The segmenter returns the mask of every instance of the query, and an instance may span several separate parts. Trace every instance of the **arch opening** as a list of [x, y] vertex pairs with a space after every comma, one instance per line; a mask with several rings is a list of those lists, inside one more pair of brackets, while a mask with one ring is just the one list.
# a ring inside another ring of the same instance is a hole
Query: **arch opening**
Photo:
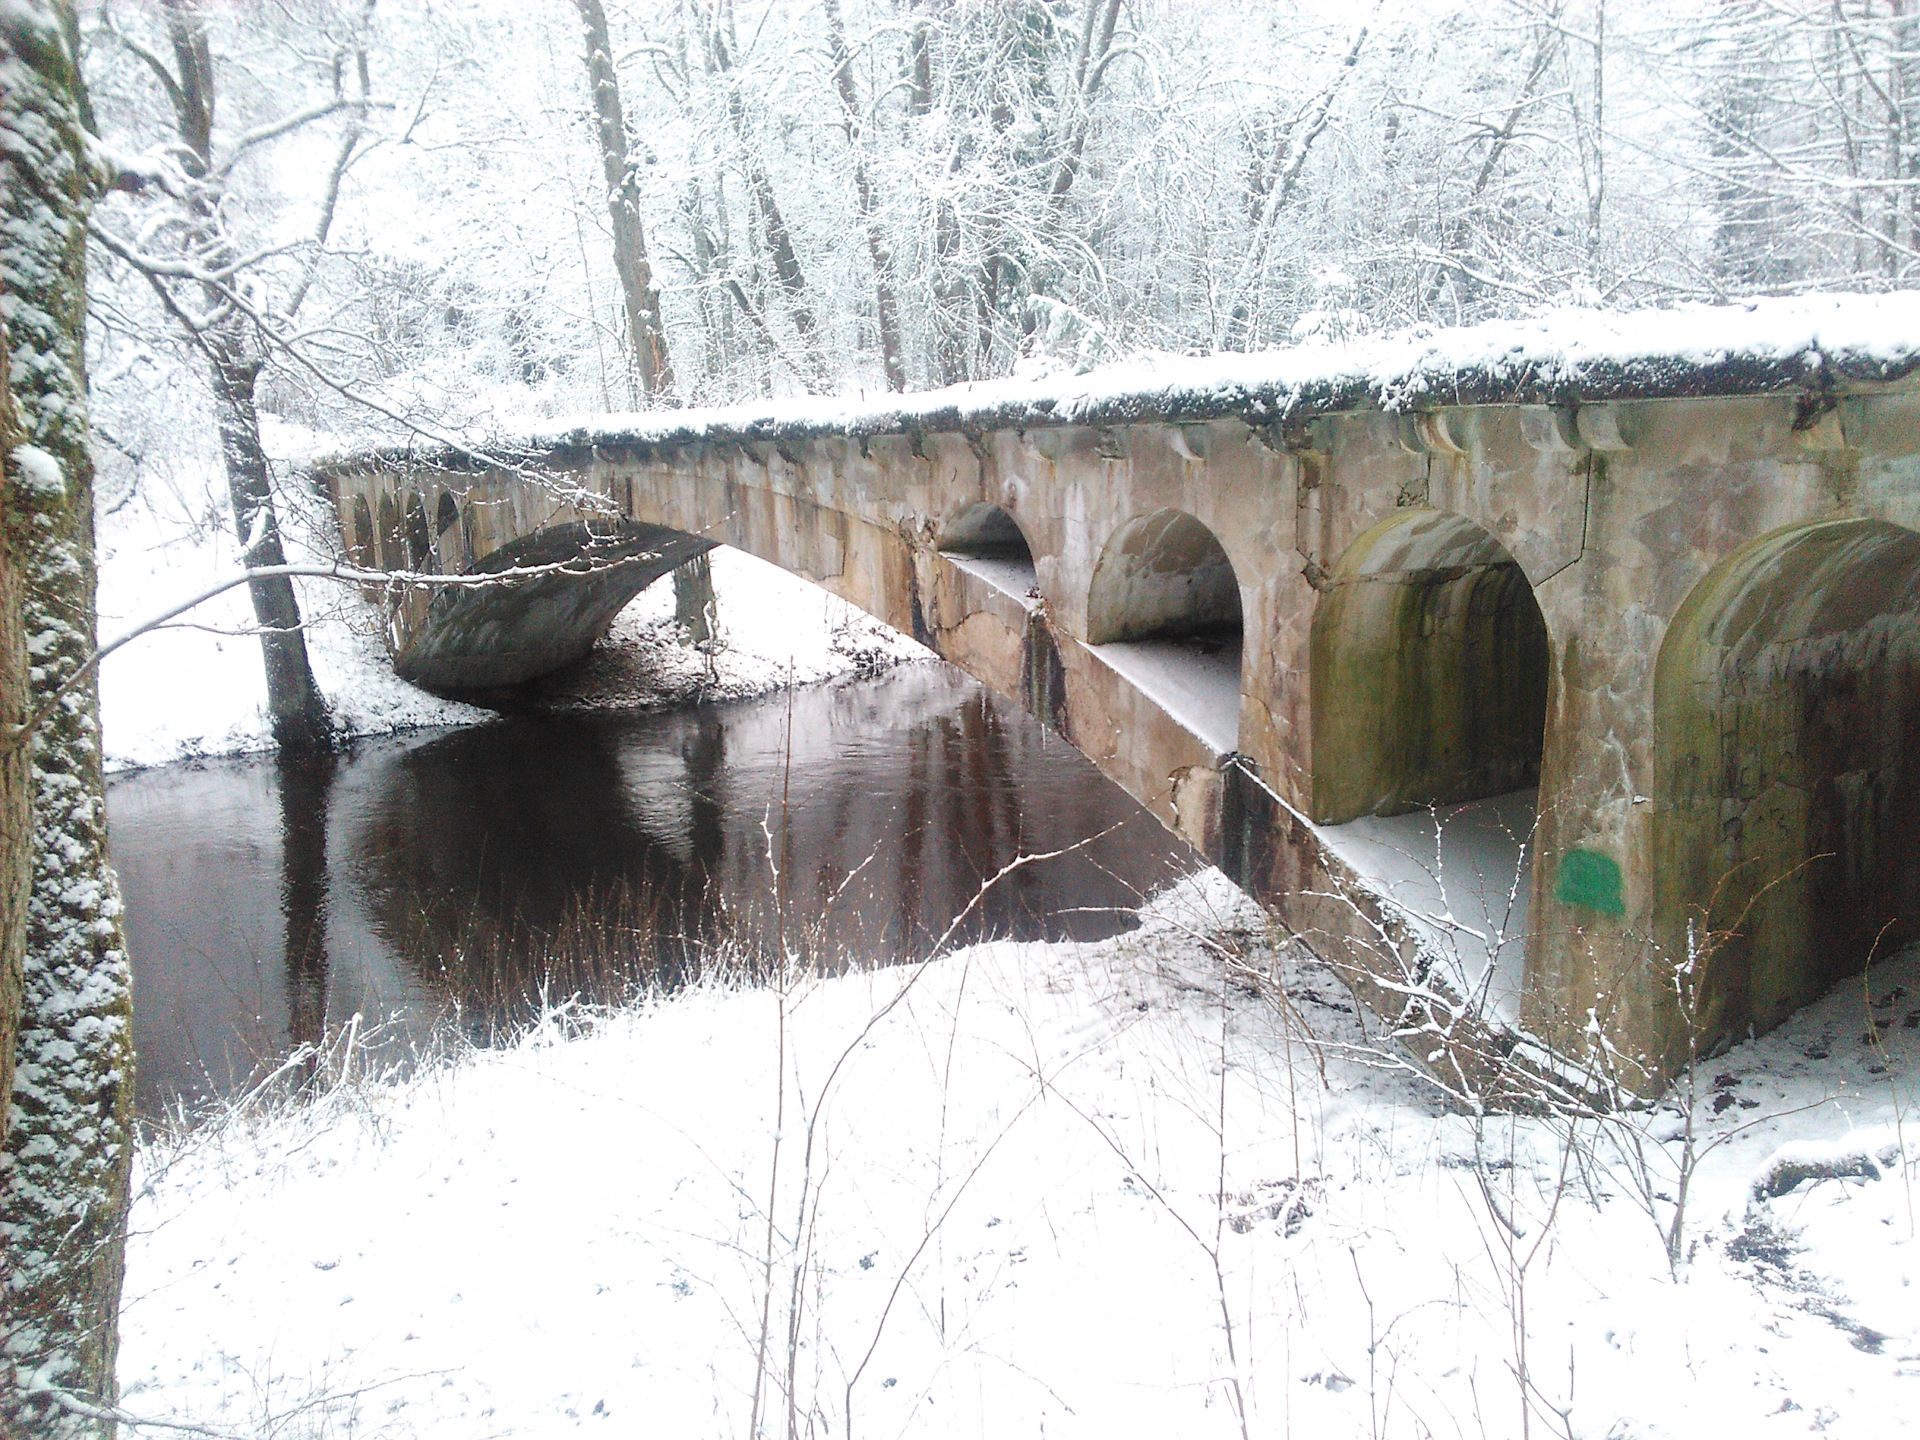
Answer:
[[1240, 589], [1230, 558], [1214, 533], [1188, 513], [1165, 508], [1128, 520], [1108, 539], [1094, 572], [1088, 594], [1087, 639], [1102, 658], [1222, 755], [1238, 748], [1243, 629]]
[[354, 563], [364, 568], [376, 568], [379, 564], [372, 511], [365, 497], [356, 495], [353, 500], [351, 510], [350, 554]]
[[378, 557], [380, 569], [393, 570], [402, 568], [403, 545], [399, 513], [391, 496], [382, 494], [379, 502]]
[[950, 520], [941, 533], [936, 548], [959, 567], [1025, 602], [1038, 599], [1036, 566], [1029, 542], [1013, 517], [1003, 508], [987, 503], [976, 503], [965, 508]]
[[432, 533], [429, 528], [424, 507], [417, 492], [409, 494], [406, 508], [405, 543], [409, 568], [419, 572], [428, 569], [432, 560]]
[[1549, 647], [1546, 624], [1525, 573], [1495, 537], [1464, 516], [1416, 509], [1381, 522], [1355, 540], [1331, 576], [1313, 618], [1310, 642], [1314, 820], [1328, 825], [1487, 798], [1538, 787], [1548, 689]]
[[1690, 938], [1706, 963], [1694, 1024], [1700, 1045], [1770, 1027], [1876, 956], [1884, 957], [1920, 935], [1920, 534], [1879, 520], [1851, 519], [1799, 525], [1762, 537], [1732, 554], [1697, 584], [1675, 615], [1658, 658], [1655, 681], [1654, 930], [1664, 950], [1683, 956]]
[[1475, 997], [1487, 1016], [1511, 1023], [1520, 1019], [1532, 877], [1532, 856], [1551, 653], [1544, 617], [1523, 570], [1494, 536], [1464, 516], [1420, 508], [1393, 515], [1356, 538], [1328, 579], [1310, 629], [1313, 809], [1323, 840], [1419, 929], [1430, 929], [1433, 951], [1462, 995]]
[[436, 534], [444, 536], [446, 532], [455, 527], [459, 522], [459, 508], [452, 492], [442, 492], [438, 501], [435, 525]]

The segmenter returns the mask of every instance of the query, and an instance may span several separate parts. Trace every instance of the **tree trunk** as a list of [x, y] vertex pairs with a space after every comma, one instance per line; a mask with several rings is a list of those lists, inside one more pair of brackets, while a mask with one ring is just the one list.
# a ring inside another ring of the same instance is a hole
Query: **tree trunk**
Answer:
[[893, 285], [891, 252], [876, 213], [876, 205], [861, 149], [863, 127], [852, 72], [852, 58], [846, 43], [838, 0], [824, 0], [823, 9], [828, 31], [834, 82], [843, 110], [843, 126], [850, 149], [855, 195], [874, 275], [877, 321], [885, 377], [890, 391], [901, 392], [907, 388], [900, 343], [897, 301]]
[[[248, 569], [286, 565], [273, 499], [269, 467], [260, 438], [254, 391], [261, 363], [246, 357], [237, 321], [228, 331], [209, 336], [210, 374], [228, 484], [231, 513]], [[248, 587], [260, 633], [270, 720], [280, 748], [301, 751], [328, 749], [332, 743], [332, 727], [326, 704], [312, 674], [298, 602], [291, 580], [283, 576], [251, 580]]]
[[[967, 285], [960, 271], [961, 234], [951, 201], [937, 195], [932, 204], [931, 226], [933, 259], [931, 333], [933, 382], [940, 386], [958, 384], [968, 378], [965, 337], [969, 332]], [[927, 20], [917, 20], [910, 32], [907, 81], [909, 114], [921, 119], [932, 113], [934, 83], [931, 26]], [[949, 173], [957, 171], [963, 158], [956, 148], [949, 160]]]
[[637, 189], [627, 155], [625, 127], [617, 75], [613, 65], [608, 27], [601, 0], [575, 0], [585, 32], [587, 69], [604, 169], [616, 267], [627, 312], [631, 365], [643, 397], [666, 396], [673, 386], [658, 292], [654, 287], [638, 207]]
[[[628, 315], [629, 370], [638, 376], [645, 396], [663, 395], [673, 385], [657, 292], [653, 287], [637, 205], [637, 191], [627, 159], [623, 112], [607, 23], [601, 0], [576, 0], [586, 37], [588, 71], [608, 188], [616, 269], [620, 277]], [[708, 619], [714, 600], [711, 577], [705, 555], [673, 571], [677, 618], [686, 629], [691, 644], [711, 639]]]
[[708, 42], [714, 70], [723, 77], [729, 120], [741, 150], [744, 179], [758, 222], [756, 229], [767, 250], [777, 283], [784, 295], [803, 353], [799, 377], [809, 392], [825, 390], [831, 378], [829, 364], [821, 346], [816, 317], [808, 298], [808, 287], [788, 226], [778, 205], [771, 179], [750, 132], [747, 115], [732, 68], [731, 53], [718, 29], [709, 32]]
[[709, 553], [704, 552], [675, 569], [673, 576], [676, 603], [675, 620], [684, 630], [689, 644], [696, 646], [712, 642], [716, 599], [711, 574]]
[[6, 739], [26, 719], [28, 674], [21, 619], [24, 561], [29, 536], [20, 507], [11, 497], [23, 480], [14, 464], [15, 447], [24, 442], [10, 392], [8, 333], [0, 304], [0, 458], [6, 461], [5, 485], [0, 488], [0, 1154], [4, 1151], [12, 1093], [15, 1050], [22, 1002], [22, 968], [31, 866], [31, 778], [26, 747]]
[[1079, 172], [1091, 128], [1093, 103], [1102, 82], [1116, 27], [1120, 0], [1089, 0], [1084, 13], [1083, 30], [1077, 58], [1067, 140], [1050, 189], [1049, 206], [1054, 215], [1058, 215]]
[[[5, 1365], [0, 1374], [0, 1430], [21, 1435], [112, 1435], [112, 1420], [84, 1418], [75, 1409], [112, 1404], [132, 1139], [131, 989], [117, 882], [108, 863], [97, 688], [91, 672], [64, 691], [31, 742], [33, 850], [11, 1128], [0, 1164], [0, 1239], [5, 1245]], [[87, 450], [84, 351], [86, 219], [95, 186], [85, 131], [91, 122], [78, 65], [78, 27], [70, 0], [0, 8], [0, 282], [11, 302], [12, 396], [26, 443], [12, 451], [8, 507], [25, 539], [24, 627], [31, 639], [30, 704], [52, 703], [96, 646], [92, 470]], [[47, 1392], [72, 1397], [62, 1407]]]

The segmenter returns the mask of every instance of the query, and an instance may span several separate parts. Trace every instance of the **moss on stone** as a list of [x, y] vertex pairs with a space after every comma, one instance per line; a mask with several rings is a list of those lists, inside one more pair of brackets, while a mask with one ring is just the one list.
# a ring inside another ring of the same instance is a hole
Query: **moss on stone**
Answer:
[[1920, 534], [1877, 520], [1852, 519], [1799, 525], [1762, 537], [1737, 551], [1698, 584], [1677, 613], [1663, 645], [1656, 674], [1655, 935], [1667, 955], [1699, 954], [1707, 960], [1696, 1024], [1701, 1044], [1775, 1024], [1868, 959], [1920, 931]]
[[1326, 824], [1495, 795], [1538, 784], [1550, 652], [1544, 620], [1523, 571], [1482, 531], [1461, 518], [1414, 510], [1375, 527], [1355, 542], [1321, 601], [1311, 630], [1314, 819]]

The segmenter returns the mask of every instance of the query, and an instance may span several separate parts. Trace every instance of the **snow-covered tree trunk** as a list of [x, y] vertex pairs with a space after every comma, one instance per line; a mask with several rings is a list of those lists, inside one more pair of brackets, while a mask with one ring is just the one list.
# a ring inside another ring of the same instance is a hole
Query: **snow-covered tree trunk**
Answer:
[[131, 988], [117, 883], [108, 863], [97, 690], [91, 672], [75, 679], [95, 645], [92, 467], [88, 456], [84, 356], [86, 222], [96, 176], [73, 10], [68, 0], [11, 0], [0, 11], [0, 269], [11, 346], [11, 391], [25, 443], [13, 450], [7, 505], [18, 516], [26, 566], [23, 614], [33, 703], [53, 706], [31, 741], [33, 856], [11, 1121], [0, 1169], [0, 1237], [6, 1261], [2, 1427], [21, 1435], [110, 1434], [113, 1424], [85, 1412], [112, 1402], [131, 1144]]
[[[640, 393], [649, 399], [666, 398], [674, 383], [657, 291], [654, 287], [638, 206], [638, 198], [626, 145], [624, 115], [606, 16], [599, 0], [576, 0], [585, 37], [587, 70], [608, 193], [615, 262], [626, 304], [629, 375], [638, 377]], [[673, 571], [677, 613], [692, 643], [708, 642], [714, 598], [710, 569], [704, 554]]]
[[671, 393], [673, 382], [658, 293], [654, 286], [638, 205], [638, 195], [627, 151], [624, 116], [605, 12], [599, 0], [576, 0], [585, 40], [587, 72], [605, 176], [616, 267], [625, 300], [631, 368], [643, 396], [651, 398]]
[[[252, 570], [279, 567], [287, 564], [275, 507], [268, 462], [261, 439], [254, 391], [262, 364], [248, 355], [243, 327], [237, 322], [209, 334], [211, 380], [229, 490], [230, 507], [246, 565]], [[298, 601], [290, 578], [274, 576], [250, 580], [248, 589], [260, 631], [270, 717], [275, 738], [283, 750], [316, 751], [332, 747], [332, 720], [312, 672]]]
[[898, 304], [894, 287], [890, 247], [876, 214], [877, 203], [863, 154], [864, 132], [863, 114], [854, 84], [852, 55], [848, 47], [838, 0], [823, 0], [823, 14], [827, 25], [834, 86], [842, 107], [843, 127], [848, 142], [856, 202], [873, 271], [876, 306], [876, 319], [884, 372], [889, 390], [899, 392], [907, 389], [899, 331]]

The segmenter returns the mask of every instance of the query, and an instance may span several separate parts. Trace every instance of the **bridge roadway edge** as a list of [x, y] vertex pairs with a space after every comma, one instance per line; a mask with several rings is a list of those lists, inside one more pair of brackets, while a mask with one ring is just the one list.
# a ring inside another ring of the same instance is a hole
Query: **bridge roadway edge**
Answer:
[[[434, 563], [465, 570], [514, 540], [558, 526], [624, 522], [732, 544], [817, 583], [923, 643], [1048, 724], [1335, 966], [1388, 1025], [1427, 1030], [1417, 1049], [1444, 1038], [1468, 1066], [1511, 1044], [1420, 996], [1437, 978], [1421, 952], [1432, 947], [1321, 841], [1315, 826], [1311, 628], [1330, 578], [1360, 536], [1395, 515], [1432, 510], [1465, 517], [1498, 541], [1530, 583], [1549, 636], [1548, 698], [1526, 974], [1524, 1028], [1570, 1055], [1589, 1011], [1650, 1078], [1672, 1072], [1681, 1025], [1648, 952], [1675, 945], [1673, 915], [1656, 913], [1654, 664], [1669, 621], [1702, 576], [1753, 538], [1799, 523], [1850, 515], [1920, 530], [1920, 393], [1903, 375], [1831, 385], [1814, 405], [1770, 376], [1746, 393], [1644, 393], [1634, 398], [1547, 406], [1511, 393], [1399, 415], [1361, 404], [1273, 423], [1254, 413], [1128, 422], [758, 437], [745, 433], [550, 444], [512, 469], [461, 459], [361, 457], [322, 468], [350, 554], [380, 562], [384, 537], [355, 531], [354, 500], [405, 516], [402, 493], [456, 494], [460, 527], [434, 536]], [[1165, 508], [1196, 516], [1226, 548], [1240, 589], [1246, 639], [1238, 742], [1228, 750], [1205, 741], [1085, 643], [1088, 589], [1108, 538], [1132, 516]], [[1038, 598], [1011, 594], [940, 553], [942, 530], [964, 508], [999, 505], [1030, 543]], [[1618, 904], [1578, 905], [1555, 881], [1575, 850], [1615, 866]], [[388, 606], [390, 644], [427, 622], [431, 601], [406, 593]]]

